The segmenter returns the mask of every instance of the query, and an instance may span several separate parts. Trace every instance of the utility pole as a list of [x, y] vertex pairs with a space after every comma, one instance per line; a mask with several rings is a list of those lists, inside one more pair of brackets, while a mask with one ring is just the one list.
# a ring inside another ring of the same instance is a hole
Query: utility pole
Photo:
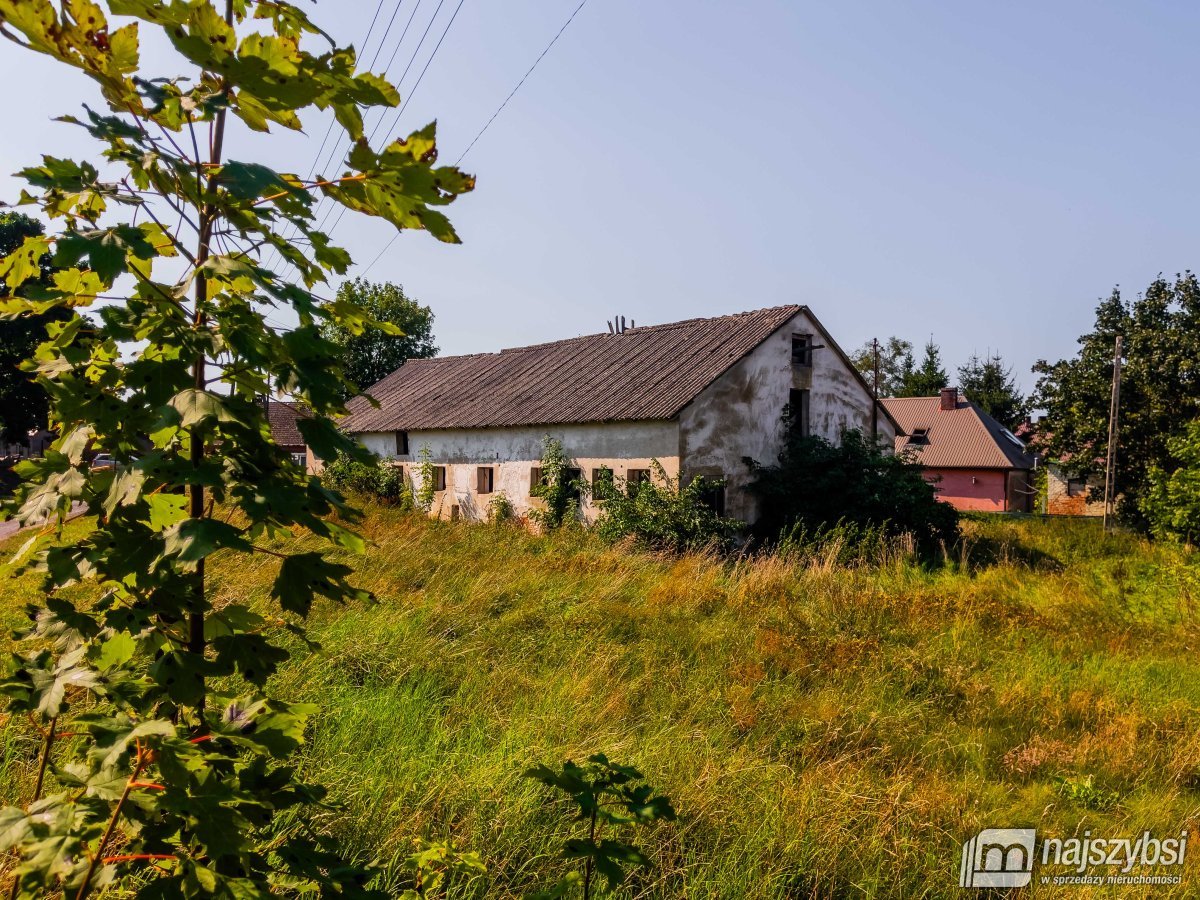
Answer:
[[873, 443], [878, 444], [878, 421], [880, 360], [879, 353], [879, 346], [877, 338], [873, 338], [872, 342], [873, 362], [872, 408], [871, 421]]
[[1108, 436], [1104, 501], [1103, 530], [1107, 534], [1115, 509], [1115, 498], [1116, 492], [1115, 471], [1117, 452], [1119, 405], [1123, 338], [1119, 335], [1115, 338]]

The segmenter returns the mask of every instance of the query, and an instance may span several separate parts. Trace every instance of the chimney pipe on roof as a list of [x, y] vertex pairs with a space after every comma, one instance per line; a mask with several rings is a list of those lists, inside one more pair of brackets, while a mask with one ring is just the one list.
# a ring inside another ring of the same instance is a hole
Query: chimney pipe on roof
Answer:
[[615, 332], [614, 326], [612, 321], [607, 321], [608, 332], [613, 335]]
[[625, 317], [622, 315], [620, 318], [620, 329], [623, 334], [627, 329]]
[[958, 389], [953, 387], [947, 387], [940, 390], [940, 404], [939, 409], [942, 411], [955, 410], [957, 406], [958, 396]]

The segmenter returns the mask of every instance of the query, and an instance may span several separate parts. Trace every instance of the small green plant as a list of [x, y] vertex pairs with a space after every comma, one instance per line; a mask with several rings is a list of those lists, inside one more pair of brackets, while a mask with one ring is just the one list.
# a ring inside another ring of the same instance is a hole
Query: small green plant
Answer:
[[432, 459], [430, 448], [425, 444], [418, 453], [418, 462], [415, 468], [415, 472], [419, 477], [419, 483], [415, 492], [415, 504], [423, 512], [427, 513], [431, 510], [436, 493], [435, 468]]
[[412, 492], [405, 483], [402, 468], [387, 460], [373, 458], [368, 461], [357, 460], [345, 454], [340, 454], [327, 464], [321, 474], [322, 480], [328, 487], [341, 492], [363, 495], [384, 503], [410, 509], [413, 504]]
[[606, 826], [616, 834], [630, 826], [647, 826], [659, 820], [674, 820], [677, 816], [668, 797], [656, 793], [636, 768], [610, 762], [604, 754], [594, 754], [581, 766], [568, 759], [558, 771], [539, 764], [524, 775], [566, 794], [578, 809], [574, 821], [587, 823], [586, 836], [568, 838], [563, 847], [563, 858], [583, 861], [583, 872], [570, 872], [552, 888], [535, 896], [544, 900], [565, 896], [575, 884], [581, 884], [584, 900], [591, 898], [594, 876], [598, 873], [604, 877], [611, 891], [626, 879], [626, 869], [631, 866], [651, 867], [650, 861], [638, 847], [616, 836], [603, 838], [601, 834]]
[[431, 842], [418, 839], [416, 851], [405, 860], [405, 867], [412, 875], [413, 887], [400, 894], [400, 900], [425, 900], [437, 897], [448, 897], [451, 886], [461, 885], [486, 874], [486, 867], [476, 852], [458, 852], [450, 842]]
[[515, 510], [511, 502], [503, 492], [499, 492], [492, 497], [488, 504], [488, 519], [492, 524], [512, 521], [516, 515]]
[[613, 479], [598, 480], [592, 495], [603, 509], [594, 529], [600, 536], [613, 542], [632, 536], [638, 545], [648, 549], [681, 552], [711, 547], [724, 548], [730, 545], [741, 526], [736, 520], [725, 518], [717, 512], [711, 501], [713, 495], [725, 487], [720, 481], [698, 477], [681, 486], [679, 479], [672, 479], [656, 459], [650, 463], [656, 477], [632, 486], [619, 484]]
[[1097, 786], [1094, 782], [1094, 777], [1090, 774], [1081, 778], [1070, 778], [1064, 777], [1059, 779], [1059, 793], [1086, 809], [1094, 811], [1102, 811], [1110, 809], [1118, 803], [1120, 798], [1118, 792]]
[[547, 435], [543, 439], [543, 450], [540, 464], [542, 479], [540, 484], [532, 486], [530, 494], [543, 500], [545, 509], [531, 511], [531, 519], [545, 531], [555, 530], [576, 518], [579, 500], [584, 487], [579, 476], [572, 477], [572, 473], [576, 471], [560, 440]]

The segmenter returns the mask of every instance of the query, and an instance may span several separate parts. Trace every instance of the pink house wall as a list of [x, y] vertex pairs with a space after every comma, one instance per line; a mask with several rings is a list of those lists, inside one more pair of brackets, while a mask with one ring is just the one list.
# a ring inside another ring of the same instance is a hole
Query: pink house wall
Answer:
[[935, 481], [938, 498], [961, 510], [1005, 512], [1006, 483], [1004, 471], [980, 469], [931, 469], [924, 471], [926, 480]]

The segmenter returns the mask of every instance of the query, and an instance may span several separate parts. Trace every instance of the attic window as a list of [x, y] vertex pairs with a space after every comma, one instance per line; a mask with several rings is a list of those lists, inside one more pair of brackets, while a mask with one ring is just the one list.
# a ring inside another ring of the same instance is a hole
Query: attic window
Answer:
[[407, 455], [409, 452], [408, 432], [402, 430], [395, 432], [395, 455], [400, 456]]
[[791, 357], [792, 365], [796, 367], [811, 367], [813, 344], [812, 335], [802, 334], [793, 334], [791, 341]]
[[924, 445], [928, 444], [928, 429], [924, 428], [914, 428], [911, 434], [908, 443], [911, 445]]

